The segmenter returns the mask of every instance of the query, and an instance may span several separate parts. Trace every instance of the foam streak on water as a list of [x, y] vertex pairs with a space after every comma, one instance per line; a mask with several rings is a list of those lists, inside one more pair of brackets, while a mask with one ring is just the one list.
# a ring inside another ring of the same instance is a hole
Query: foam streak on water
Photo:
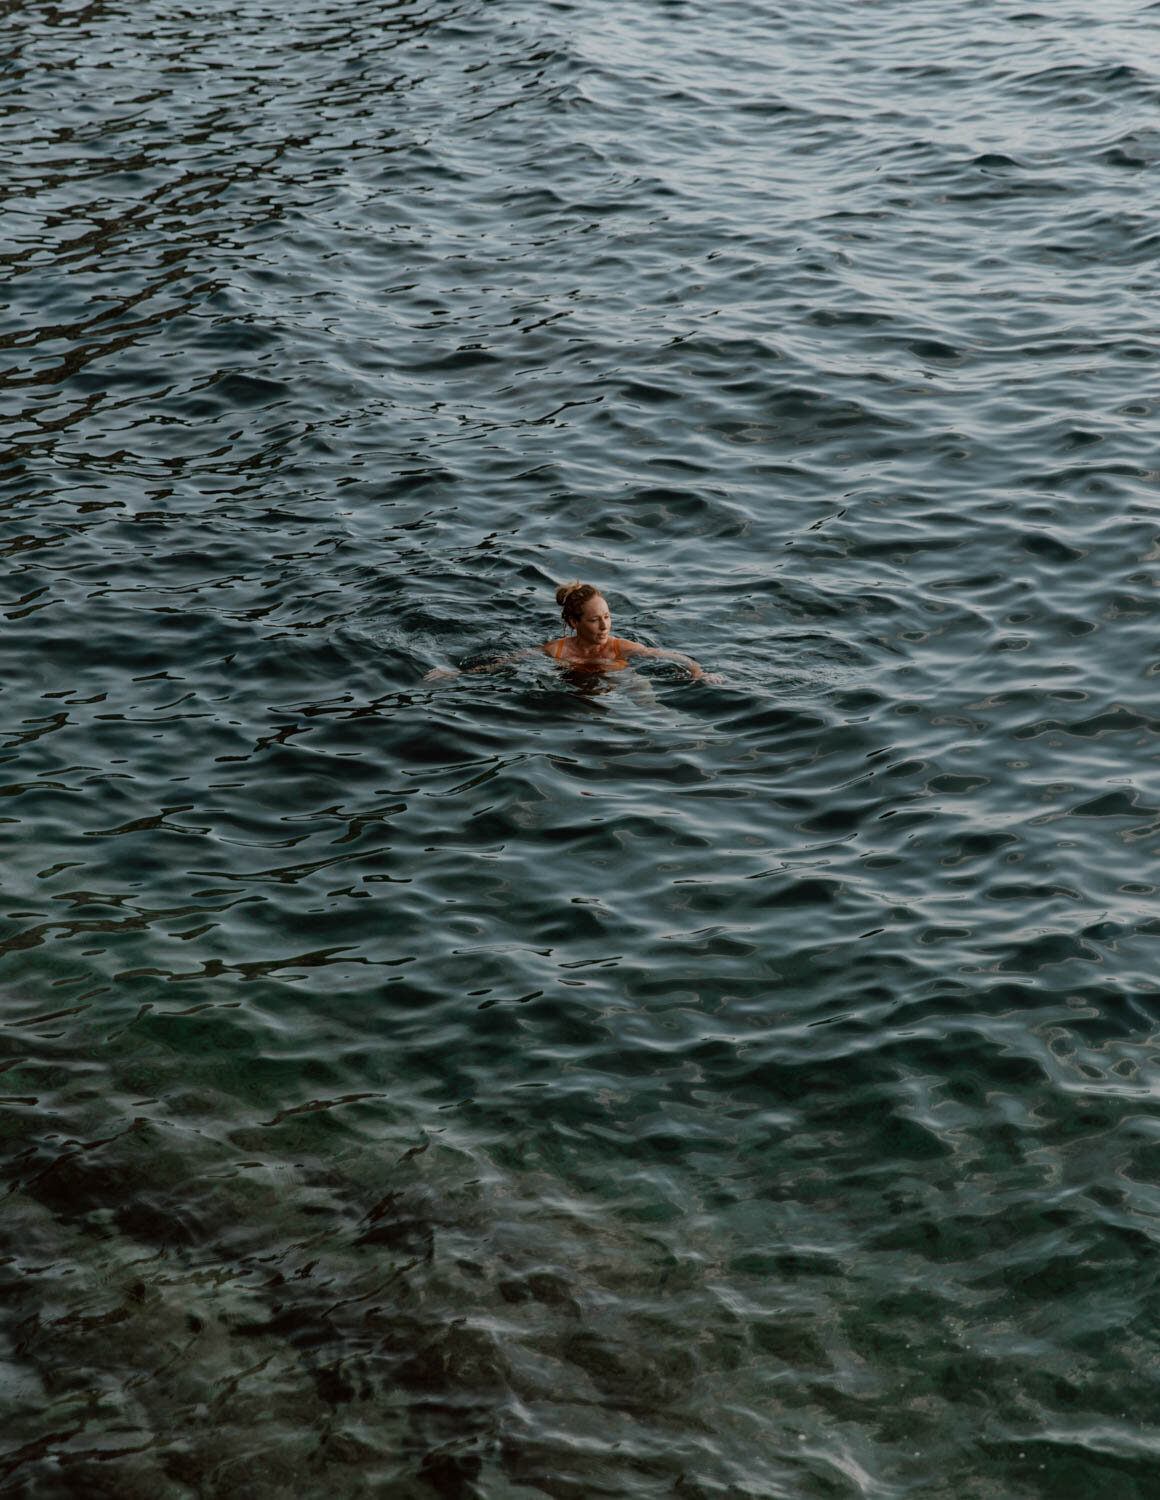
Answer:
[[[1151, 1495], [1160, 1433], [1158, 999], [1155, 398], [1160, 72], [1155, 7], [1128, 0], [1053, 5], [645, 0], [486, 4], [479, 0], [330, 0], [314, 7], [15, 0], [4, 8], [2, 397], [0, 776], [0, 1492], [33, 1500], [665, 1496], [1005, 1500]], [[578, 574], [605, 587], [618, 634], [691, 652], [724, 680], [710, 686], [663, 662], [602, 679], [523, 657], [495, 672], [425, 683], [432, 664], [470, 665], [555, 634], [554, 582]]]

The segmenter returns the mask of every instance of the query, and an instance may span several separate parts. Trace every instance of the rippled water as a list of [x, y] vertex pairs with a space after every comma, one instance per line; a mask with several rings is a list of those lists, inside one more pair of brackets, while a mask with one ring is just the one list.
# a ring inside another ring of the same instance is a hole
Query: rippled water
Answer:
[[[1001, 1500], [1151, 1496], [1160, 1434], [1160, 1171], [1155, 580], [1160, 12], [1134, 0], [1054, 4], [597, 0], [339, 0], [308, 6], [12, 1], [4, 7], [4, 613], [0, 1081], [0, 1487], [6, 1495], [127, 1500], [643, 1496]], [[426, 684], [431, 665], [471, 663], [557, 634], [554, 582], [578, 574], [605, 587], [618, 633], [694, 653], [723, 683], [691, 683], [671, 664], [580, 680], [542, 659]]]

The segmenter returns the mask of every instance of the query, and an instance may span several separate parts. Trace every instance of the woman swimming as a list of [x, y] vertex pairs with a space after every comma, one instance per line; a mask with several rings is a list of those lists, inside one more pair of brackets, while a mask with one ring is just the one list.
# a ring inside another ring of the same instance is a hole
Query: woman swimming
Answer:
[[[566, 630], [563, 636], [543, 644], [538, 650], [558, 661], [584, 671], [624, 670], [633, 656], [659, 657], [675, 661], [685, 667], [694, 679], [717, 682], [719, 678], [704, 671], [694, 659], [680, 652], [645, 646], [633, 641], [612, 636], [610, 611], [604, 597], [595, 586], [574, 580], [559, 587], [555, 592]], [[474, 672], [489, 670], [515, 658], [504, 657], [467, 670]], [[426, 680], [460, 674], [452, 669], [435, 668], [426, 674]]]

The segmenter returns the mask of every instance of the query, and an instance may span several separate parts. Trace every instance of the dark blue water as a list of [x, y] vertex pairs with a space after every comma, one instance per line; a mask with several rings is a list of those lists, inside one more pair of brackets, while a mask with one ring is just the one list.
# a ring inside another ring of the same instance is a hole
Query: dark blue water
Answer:
[[[3, 8], [3, 774], [0, 957], [0, 1491], [29, 1500], [388, 1500], [646, 1497], [817, 1500], [1126, 1500], [1155, 1494], [1160, 1408], [1157, 650], [1160, 12], [1135, 0], [948, 6], [923, 0], [624, 0], [624, 4], [339, 0], [308, 7], [17, 0]], [[693, 682], [672, 662], [579, 679], [539, 657], [427, 684], [432, 665], [470, 666], [558, 635], [555, 583], [577, 575], [605, 589], [617, 634], [694, 654], [722, 683]]]

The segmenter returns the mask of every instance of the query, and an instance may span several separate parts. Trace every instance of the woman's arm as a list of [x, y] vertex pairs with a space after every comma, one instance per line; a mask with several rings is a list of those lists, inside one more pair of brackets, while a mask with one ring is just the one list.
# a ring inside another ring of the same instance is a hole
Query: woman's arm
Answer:
[[626, 655], [644, 655], [672, 660], [685, 667], [694, 679], [717, 683], [721, 680], [718, 675], [706, 672], [693, 658], [683, 653], [663, 648], [652, 648], [620, 638], [619, 643], [622, 652]]
[[[424, 675], [425, 681], [454, 677], [461, 675], [487, 672], [506, 664], [536, 654], [535, 650], [526, 649], [511, 654], [496, 658], [467, 669], [434, 668]], [[549, 647], [545, 646], [538, 649], [547, 651]]]

